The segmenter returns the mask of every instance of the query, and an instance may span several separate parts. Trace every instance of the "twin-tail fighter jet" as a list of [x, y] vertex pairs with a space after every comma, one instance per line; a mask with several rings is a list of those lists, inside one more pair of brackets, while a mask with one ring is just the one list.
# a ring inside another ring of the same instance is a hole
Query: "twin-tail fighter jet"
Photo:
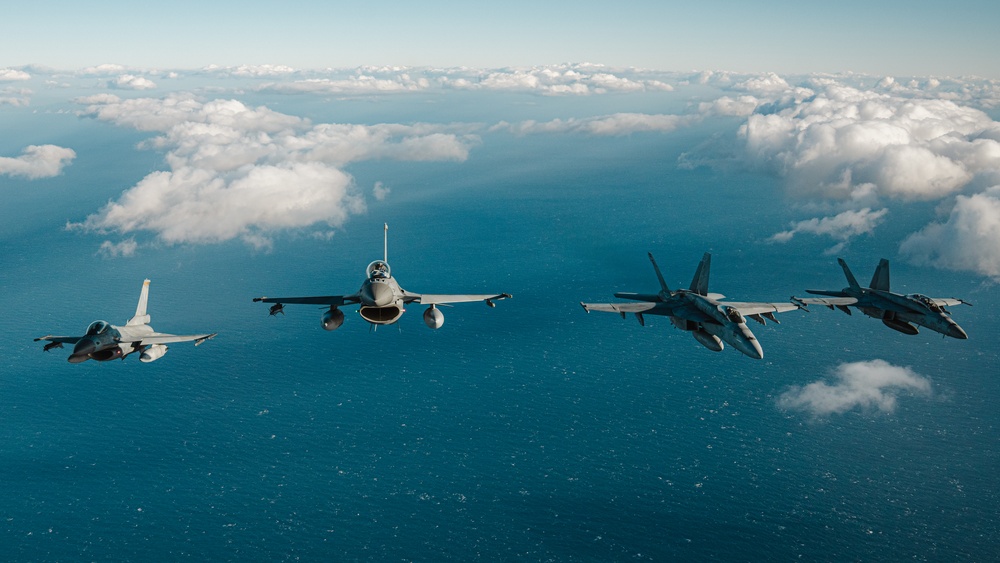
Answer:
[[850, 315], [850, 307], [855, 307], [868, 316], [879, 319], [891, 329], [913, 336], [919, 332], [915, 324], [956, 339], [968, 339], [967, 334], [950, 316], [945, 306], [970, 303], [954, 298], [932, 298], [919, 294], [904, 295], [890, 291], [890, 273], [888, 260], [881, 258], [868, 289], [860, 286], [845, 261], [838, 257], [838, 262], [845, 273], [849, 286], [840, 291], [806, 290], [810, 294], [826, 296], [821, 298], [792, 298], [793, 302], [802, 306], [816, 304], [824, 305], [832, 309], [836, 308]]
[[763, 351], [758, 341], [746, 324], [746, 317], [765, 325], [765, 318], [778, 323], [773, 314], [801, 308], [793, 303], [739, 302], [720, 302], [725, 296], [708, 292], [711, 254], [706, 253], [699, 264], [689, 289], [670, 290], [665, 281], [651, 253], [649, 257], [662, 290], [658, 294], [614, 293], [614, 297], [639, 301], [635, 303], [580, 303], [586, 311], [617, 312], [624, 318], [627, 313], [634, 313], [640, 324], [644, 326], [644, 315], [657, 315], [668, 316], [675, 327], [692, 333], [696, 340], [710, 350], [722, 351], [726, 342], [750, 358], [763, 359]]
[[512, 297], [509, 293], [491, 294], [466, 294], [452, 295], [411, 293], [403, 289], [392, 276], [387, 257], [387, 223], [384, 227], [384, 259], [372, 261], [366, 268], [366, 278], [357, 292], [350, 295], [315, 296], [301, 297], [254, 297], [253, 302], [273, 303], [269, 311], [272, 316], [283, 312], [286, 304], [307, 304], [329, 306], [320, 319], [323, 329], [330, 331], [337, 329], [343, 324], [345, 316], [340, 307], [360, 305], [359, 314], [372, 328], [396, 323], [405, 311], [405, 306], [412, 303], [428, 306], [423, 315], [424, 322], [431, 329], [440, 329], [444, 322], [444, 316], [438, 306], [454, 303], [484, 301], [493, 308], [496, 301]]
[[143, 284], [135, 314], [124, 326], [116, 326], [100, 320], [92, 323], [83, 336], [45, 336], [33, 339], [37, 341], [49, 341], [44, 347], [44, 352], [56, 348], [62, 348], [64, 344], [74, 344], [74, 350], [67, 360], [71, 363], [80, 363], [90, 359], [98, 361], [107, 361], [115, 359], [123, 359], [130, 354], [140, 352], [140, 362], [148, 363], [163, 357], [167, 351], [167, 344], [191, 341], [197, 346], [209, 339], [215, 337], [217, 333], [189, 335], [177, 335], [155, 332], [149, 324], [151, 318], [147, 312], [148, 295], [150, 280], [146, 279]]

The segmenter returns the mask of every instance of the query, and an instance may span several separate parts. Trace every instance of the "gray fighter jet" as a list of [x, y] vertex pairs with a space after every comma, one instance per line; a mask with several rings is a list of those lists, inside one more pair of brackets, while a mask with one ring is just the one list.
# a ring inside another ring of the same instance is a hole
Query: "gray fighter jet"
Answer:
[[746, 324], [747, 317], [764, 325], [766, 319], [779, 323], [773, 314], [798, 309], [797, 305], [786, 302], [775, 303], [755, 302], [721, 302], [723, 295], [708, 292], [708, 286], [711, 255], [707, 252], [699, 264], [689, 289], [670, 290], [665, 281], [651, 253], [649, 257], [662, 290], [658, 294], [614, 293], [615, 297], [639, 302], [634, 303], [580, 303], [587, 312], [593, 311], [616, 312], [625, 318], [626, 313], [634, 313], [640, 324], [644, 326], [644, 315], [659, 315], [668, 316], [675, 327], [690, 332], [698, 342], [713, 351], [724, 350], [724, 341], [751, 358], [763, 359], [763, 351], [758, 341]]
[[919, 332], [914, 324], [923, 326], [947, 336], [959, 339], [968, 339], [967, 334], [950, 316], [945, 306], [970, 303], [954, 298], [932, 298], [919, 294], [898, 294], [890, 291], [890, 273], [888, 260], [881, 259], [868, 288], [861, 287], [844, 260], [838, 257], [838, 262], [845, 273], [849, 286], [840, 291], [806, 290], [810, 294], [826, 296], [821, 298], [792, 298], [793, 303], [801, 305], [821, 304], [831, 309], [837, 308], [850, 315], [849, 307], [854, 306], [868, 316], [880, 319], [888, 328], [913, 336]]
[[451, 303], [485, 301], [488, 306], [495, 307], [495, 301], [511, 298], [511, 294], [467, 294], [451, 295], [411, 293], [402, 289], [393, 277], [387, 259], [387, 225], [384, 225], [384, 259], [371, 262], [366, 269], [366, 278], [358, 292], [350, 295], [295, 297], [254, 297], [253, 302], [272, 303], [269, 312], [272, 316], [283, 313], [285, 304], [308, 304], [330, 306], [321, 317], [321, 326], [329, 332], [338, 328], [344, 323], [344, 313], [340, 308], [344, 306], [360, 305], [359, 314], [373, 329], [381, 325], [389, 325], [398, 321], [405, 311], [405, 305], [413, 303], [428, 306], [423, 315], [424, 322], [431, 329], [442, 328], [445, 316], [437, 306]]
[[63, 348], [63, 344], [74, 344], [74, 350], [67, 360], [71, 363], [80, 363], [90, 359], [98, 361], [107, 361], [115, 359], [123, 359], [128, 355], [136, 352], [140, 353], [140, 361], [146, 363], [154, 361], [164, 356], [168, 349], [167, 344], [191, 341], [197, 346], [218, 334], [175, 335], [156, 332], [149, 325], [150, 317], [147, 311], [148, 295], [150, 280], [146, 279], [143, 284], [135, 314], [124, 326], [114, 326], [105, 321], [94, 321], [83, 336], [45, 336], [33, 339], [37, 341], [49, 341], [44, 347], [44, 352], [56, 348]]

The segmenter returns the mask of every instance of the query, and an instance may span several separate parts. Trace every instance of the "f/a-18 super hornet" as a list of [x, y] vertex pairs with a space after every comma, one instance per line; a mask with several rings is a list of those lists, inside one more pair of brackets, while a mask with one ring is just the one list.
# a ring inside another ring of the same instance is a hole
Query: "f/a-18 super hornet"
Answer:
[[915, 324], [957, 339], [968, 339], [967, 333], [951, 318], [944, 306], [970, 304], [958, 298], [932, 298], [919, 294], [899, 294], [890, 291], [890, 273], [888, 260], [881, 258], [868, 289], [860, 286], [845, 261], [838, 257], [838, 262], [845, 273], [849, 286], [840, 291], [806, 290], [810, 294], [825, 296], [820, 298], [792, 298], [794, 304], [804, 305], [821, 304], [832, 309], [836, 308], [850, 315], [850, 307], [855, 307], [868, 316], [880, 319], [888, 327], [908, 335], [913, 335], [919, 332]]
[[444, 316], [438, 306], [454, 303], [484, 301], [489, 307], [495, 307], [495, 301], [511, 298], [509, 293], [489, 294], [463, 294], [453, 295], [412, 293], [402, 289], [392, 276], [387, 257], [387, 225], [384, 225], [384, 253], [382, 259], [371, 262], [366, 269], [366, 278], [357, 292], [349, 295], [294, 297], [254, 297], [253, 302], [273, 303], [269, 310], [271, 316], [284, 312], [284, 306], [288, 304], [307, 304], [329, 306], [320, 319], [323, 329], [330, 331], [337, 329], [343, 324], [345, 317], [341, 307], [359, 305], [359, 315], [373, 327], [396, 323], [405, 311], [405, 306], [413, 303], [428, 306], [423, 315], [424, 322], [431, 329], [440, 329], [444, 322]]
[[616, 312], [624, 318], [627, 313], [634, 313], [640, 324], [644, 326], [644, 315], [657, 315], [668, 316], [675, 327], [690, 332], [698, 342], [713, 351], [724, 350], [724, 341], [751, 358], [763, 359], [763, 351], [757, 339], [746, 324], [747, 317], [764, 325], [766, 318], [778, 324], [774, 314], [801, 308], [794, 304], [786, 302], [771, 303], [761, 302], [721, 302], [723, 295], [708, 292], [711, 254], [705, 253], [697, 269], [689, 289], [670, 290], [665, 281], [651, 253], [649, 257], [662, 290], [656, 294], [646, 294], [617, 292], [614, 297], [636, 301], [632, 303], [580, 303], [587, 312], [593, 311]]
[[149, 324], [151, 318], [147, 312], [148, 295], [150, 280], [146, 279], [143, 283], [137, 307], [134, 316], [123, 326], [116, 326], [101, 320], [91, 323], [83, 336], [45, 336], [33, 339], [37, 341], [49, 341], [44, 347], [44, 352], [56, 348], [62, 348], [64, 344], [74, 344], [74, 350], [67, 360], [71, 363], [80, 363], [90, 359], [105, 361], [124, 358], [133, 353], [140, 352], [140, 361], [146, 363], [154, 361], [164, 356], [168, 349], [167, 344], [194, 341], [196, 346], [213, 337], [218, 333], [187, 335], [177, 335], [155, 332]]

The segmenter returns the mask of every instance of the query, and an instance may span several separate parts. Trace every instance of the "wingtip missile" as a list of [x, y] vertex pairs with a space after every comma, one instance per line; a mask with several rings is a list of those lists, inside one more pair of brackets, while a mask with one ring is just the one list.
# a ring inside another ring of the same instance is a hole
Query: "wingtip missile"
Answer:
[[212, 339], [218, 335], [218, 333], [213, 333], [203, 337], [195, 340], [194, 343], [195, 346], [199, 346], [205, 342], [206, 341]]
[[803, 310], [807, 312], [812, 312], [808, 308], [806, 303], [799, 298], [794, 296], [790, 296], [790, 302], [798, 308], [799, 310]]

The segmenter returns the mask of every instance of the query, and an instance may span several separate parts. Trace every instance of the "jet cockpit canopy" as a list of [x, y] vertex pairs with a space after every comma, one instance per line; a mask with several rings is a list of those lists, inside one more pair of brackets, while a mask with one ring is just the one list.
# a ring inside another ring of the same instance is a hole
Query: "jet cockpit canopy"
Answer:
[[93, 336], [105, 333], [109, 330], [110, 324], [105, 321], [94, 321], [88, 328], [86, 332], [86, 336]]
[[380, 260], [376, 260], [369, 264], [366, 270], [367, 276], [369, 280], [380, 279], [385, 279], [390, 277], [390, 269], [388, 264], [384, 261]]
[[743, 316], [736, 308], [729, 306], [721, 306], [722, 311], [730, 321], [734, 323], [739, 324], [745, 323], [745, 320]]
[[942, 308], [933, 301], [933, 300], [926, 296], [921, 294], [912, 294], [907, 297], [909, 297], [916, 300], [933, 312], [938, 313], [942, 312]]

